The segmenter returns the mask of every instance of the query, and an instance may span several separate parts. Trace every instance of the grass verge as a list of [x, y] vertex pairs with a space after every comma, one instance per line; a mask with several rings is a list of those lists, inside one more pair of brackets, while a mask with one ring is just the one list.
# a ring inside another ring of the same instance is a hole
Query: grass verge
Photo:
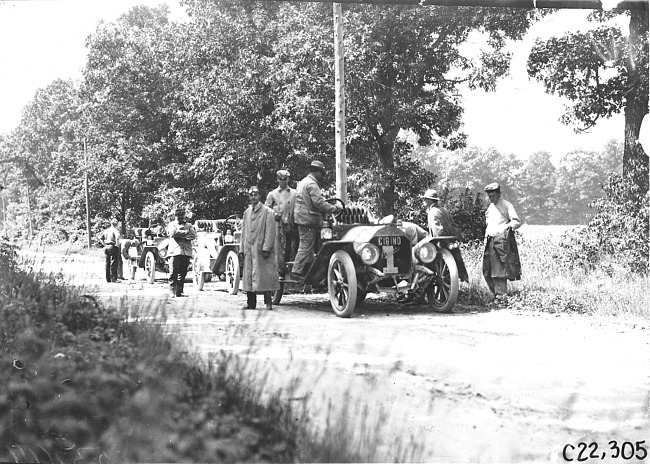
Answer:
[[343, 436], [330, 443], [308, 429], [308, 419], [300, 405], [280, 401], [278, 396], [264, 391], [265, 384], [252, 378], [240, 357], [225, 354], [203, 363], [185, 351], [179, 341], [165, 331], [165, 313], [158, 308], [105, 308], [95, 299], [61, 283], [57, 276], [38, 275], [18, 267], [14, 250], [4, 245], [0, 249], [0, 318], [3, 322], [0, 334], [0, 462], [228, 462], [369, 461], [369, 457], [350, 450]]
[[[567, 313], [610, 317], [650, 319], [650, 289], [648, 277], [631, 272], [615, 258], [609, 258], [597, 266], [587, 267], [580, 263], [567, 262], [559, 242], [567, 227], [555, 226], [524, 226], [518, 234], [518, 244], [522, 265], [522, 280], [509, 283], [511, 296], [507, 305], [514, 309], [526, 311], [539, 311], [556, 314]], [[483, 243], [478, 242], [464, 246], [463, 255], [470, 273], [470, 284], [465, 287], [458, 300], [462, 304], [484, 304], [492, 299], [482, 276]]]

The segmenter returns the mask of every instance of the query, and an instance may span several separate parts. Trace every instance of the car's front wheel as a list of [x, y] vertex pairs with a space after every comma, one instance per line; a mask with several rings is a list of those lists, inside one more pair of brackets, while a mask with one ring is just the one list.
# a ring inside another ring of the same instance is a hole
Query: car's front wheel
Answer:
[[351, 257], [345, 250], [338, 250], [330, 258], [328, 270], [328, 287], [332, 309], [337, 316], [347, 318], [353, 314], [357, 300], [357, 280], [355, 267]]
[[427, 298], [432, 309], [437, 312], [450, 312], [455, 305], [459, 290], [459, 282], [458, 269], [455, 261], [451, 253], [444, 248], [438, 255], [431, 265], [434, 273], [433, 280], [426, 289]]

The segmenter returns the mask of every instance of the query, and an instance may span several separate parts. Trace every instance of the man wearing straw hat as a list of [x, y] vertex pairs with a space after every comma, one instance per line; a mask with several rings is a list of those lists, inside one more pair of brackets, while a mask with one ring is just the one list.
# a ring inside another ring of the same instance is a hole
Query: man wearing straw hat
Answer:
[[[422, 197], [426, 210], [429, 233], [432, 237], [447, 236], [452, 236], [460, 240], [461, 236], [456, 225], [447, 209], [439, 205], [439, 197], [438, 192], [434, 189], [428, 189]], [[449, 250], [453, 257], [457, 265], [460, 280], [464, 282], [469, 282], [469, 278], [467, 270], [459, 248], [450, 248]]]

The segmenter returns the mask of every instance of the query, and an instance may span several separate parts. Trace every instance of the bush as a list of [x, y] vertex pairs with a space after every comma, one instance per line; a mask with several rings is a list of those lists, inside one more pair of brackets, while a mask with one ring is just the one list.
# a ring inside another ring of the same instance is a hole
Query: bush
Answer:
[[612, 174], [604, 188], [605, 196], [589, 205], [596, 210], [587, 227], [569, 231], [563, 238], [561, 244], [566, 254], [563, 258], [564, 263], [573, 263], [586, 268], [594, 268], [607, 258], [619, 263], [635, 273], [648, 274], [650, 201], [648, 191], [633, 181], [638, 177], [638, 172], [632, 172], [625, 175]]
[[[485, 232], [485, 213], [486, 207], [483, 200], [482, 194], [474, 192], [470, 189], [451, 189], [446, 187], [441, 191], [439, 191], [440, 201], [440, 205], [444, 207], [448, 210], [460, 232], [462, 242], [471, 242], [475, 240], [482, 240]], [[421, 205], [420, 208], [411, 212], [405, 219], [420, 225], [426, 230], [428, 230], [427, 221], [427, 214]], [[422, 200], [418, 197], [420, 204]]]
[[444, 188], [441, 194], [441, 203], [448, 209], [461, 233], [462, 241], [482, 240], [484, 236], [486, 226], [485, 221], [485, 213], [486, 207], [483, 200], [483, 194], [471, 190], [467, 188], [465, 190]]
[[[202, 369], [182, 351], [174, 349], [161, 323], [151, 323], [149, 315], [139, 320], [137, 308], [131, 308], [132, 320], [126, 323], [123, 311], [103, 306], [92, 295], [80, 295], [78, 290], [62, 284], [57, 277], [23, 271], [17, 264], [15, 249], [0, 245], [0, 462], [215, 462], [296, 462], [297, 446], [293, 438], [298, 426], [282, 409], [265, 408], [252, 403], [260, 397], [232, 374], [223, 374], [212, 368]], [[230, 363], [233, 372], [239, 371]]]

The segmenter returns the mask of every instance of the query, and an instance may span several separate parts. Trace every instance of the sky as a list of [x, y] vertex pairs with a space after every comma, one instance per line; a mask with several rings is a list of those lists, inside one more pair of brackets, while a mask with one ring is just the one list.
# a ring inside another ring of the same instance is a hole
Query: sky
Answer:
[[[175, 0], [0, 0], [0, 134], [8, 133], [19, 123], [23, 107], [32, 100], [37, 89], [45, 87], [56, 78], [80, 79], [86, 56], [85, 40], [95, 29], [100, 20], [113, 21], [135, 4], [157, 5], [166, 2], [175, 18], [183, 17], [183, 10]], [[558, 97], [545, 94], [541, 85], [529, 79], [525, 69], [528, 52], [536, 37], [547, 37], [585, 26], [586, 10], [563, 10], [534, 26], [524, 41], [512, 45], [513, 59], [510, 76], [500, 82], [496, 92], [470, 91], [466, 89], [462, 92], [464, 108], [463, 131], [468, 134], [468, 143], [485, 148], [492, 146], [505, 153], [513, 153], [523, 159], [538, 151], [548, 151], [556, 162], [566, 153], [575, 149], [599, 150], [611, 139], [623, 140], [624, 121], [622, 114], [601, 122], [588, 134], [575, 134], [572, 128], [562, 125], [559, 120], [567, 103]]]

